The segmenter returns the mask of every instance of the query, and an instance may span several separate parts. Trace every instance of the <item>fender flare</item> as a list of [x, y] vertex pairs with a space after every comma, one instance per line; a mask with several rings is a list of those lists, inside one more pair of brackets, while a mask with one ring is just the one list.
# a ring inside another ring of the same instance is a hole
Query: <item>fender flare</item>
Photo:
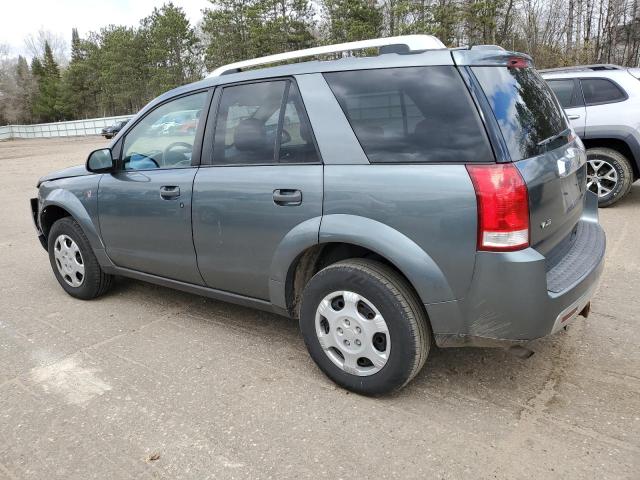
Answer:
[[103, 244], [97, 229], [90, 215], [80, 200], [73, 194], [67, 190], [61, 188], [57, 188], [48, 193], [42, 203], [39, 220], [42, 221], [42, 214], [47, 207], [52, 206], [58, 207], [68, 212], [80, 225], [91, 245], [94, 250], [104, 250]]
[[288, 273], [293, 262], [307, 249], [315, 245], [329, 243], [347, 243], [366, 248], [387, 259], [407, 278], [424, 304], [454, 300], [454, 294], [446, 278], [436, 263], [424, 250], [408, 237], [387, 225], [369, 218], [345, 214], [332, 214], [313, 218], [298, 225], [287, 234], [276, 249], [271, 266], [270, 275], [270, 301], [277, 306], [286, 308], [285, 285]]

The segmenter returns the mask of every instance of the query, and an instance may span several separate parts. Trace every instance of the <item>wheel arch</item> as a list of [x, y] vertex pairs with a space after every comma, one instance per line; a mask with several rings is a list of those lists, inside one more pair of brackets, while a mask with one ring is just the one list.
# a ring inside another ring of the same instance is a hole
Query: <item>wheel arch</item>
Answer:
[[71, 217], [72, 215], [64, 208], [58, 205], [54, 204], [50, 204], [42, 208], [40, 215], [40, 227], [46, 241], [48, 239], [49, 233], [54, 223], [60, 219], [66, 217]]
[[[306, 221], [290, 232], [291, 237], [287, 243], [287, 235], [276, 252], [272, 266], [270, 281], [270, 291], [271, 301], [275, 306], [287, 311], [290, 316], [296, 317], [301, 293], [308, 280], [319, 270], [335, 262], [349, 258], [373, 258], [390, 266], [406, 279], [423, 303], [429, 303], [454, 299], [453, 293], [444, 275], [432, 258], [413, 241], [390, 226], [365, 217], [337, 214], [318, 217], [316, 221]], [[316, 224], [318, 229], [312, 230]], [[301, 228], [307, 222], [311, 223]]]
[[627, 158], [632, 168], [634, 181], [640, 178], [640, 142], [633, 137], [628, 135], [617, 135], [610, 132], [603, 132], [599, 134], [592, 134], [587, 137], [582, 139], [586, 149], [599, 148], [609, 148], [618, 152]]
[[42, 232], [47, 240], [52, 225], [61, 218], [67, 217], [71, 217], [79, 224], [94, 250], [99, 249], [103, 249], [102, 243], [96, 227], [91, 216], [83, 204], [75, 195], [68, 191], [63, 189], [55, 189], [48, 193], [43, 202], [39, 217], [40, 225]]

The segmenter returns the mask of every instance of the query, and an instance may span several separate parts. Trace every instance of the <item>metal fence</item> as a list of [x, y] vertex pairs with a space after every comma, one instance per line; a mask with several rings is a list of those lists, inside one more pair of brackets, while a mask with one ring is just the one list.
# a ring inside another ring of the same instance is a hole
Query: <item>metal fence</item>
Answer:
[[55, 137], [78, 136], [96, 135], [101, 133], [102, 128], [112, 125], [119, 121], [129, 120], [134, 115], [125, 115], [123, 116], [117, 116], [91, 119], [51, 123], [28, 125], [16, 125], [0, 126], [0, 140], [5, 140], [13, 138], [42, 138]]

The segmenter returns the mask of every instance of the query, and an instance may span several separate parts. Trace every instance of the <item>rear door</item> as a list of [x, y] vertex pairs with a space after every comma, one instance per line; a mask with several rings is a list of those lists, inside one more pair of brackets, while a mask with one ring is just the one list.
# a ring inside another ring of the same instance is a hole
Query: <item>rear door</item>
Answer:
[[303, 222], [317, 220], [317, 229], [322, 212], [323, 169], [300, 95], [294, 81], [288, 78], [226, 86], [217, 95], [213, 103], [203, 151], [203, 165], [195, 178], [193, 200], [193, 236], [200, 271], [208, 287], [265, 300], [269, 298], [269, 273], [275, 251], [286, 235]]
[[568, 118], [577, 135], [584, 137], [587, 114], [581, 88], [578, 79], [566, 78], [560, 79], [550, 79], [547, 82], [556, 95]]
[[585, 154], [576, 143], [558, 103], [550, 88], [532, 67], [483, 66], [470, 68], [479, 82], [489, 102], [511, 158], [522, 175], [528, 187], [531, 228], [531, 245], [544, 254], [570, 235], [582, 214], [586, 184]]

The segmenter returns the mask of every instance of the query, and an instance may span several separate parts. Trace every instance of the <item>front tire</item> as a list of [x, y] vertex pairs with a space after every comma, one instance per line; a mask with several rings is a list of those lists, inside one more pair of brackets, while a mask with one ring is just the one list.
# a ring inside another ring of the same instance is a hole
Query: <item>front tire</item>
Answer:
[[65, 217], [55, 222], [51, 228], [48, 237], [48, 249], [51, 266], [58, 282], [69, 295], [84, 300], [93, 299], [105, 293], [110, 287], [112, 280], [112, 276], [104, 273], [97, 260], [88, 240], [79, 224], [71, 217]]
[[401, 389], [420, 371], [429, 353], [431, 333], [424, 308], [408, 282], [390, 267], [382, 263], [365, 259], [350, 259], [333, 264], [320, 271], [309, 281], [303, 293], [300, 317], [300, 328], [311, 357], [322, 371], [337, 384], [351, 391], [366, 395], [380, 395]]
[[617, 151], [609, 148], [592, 148], [587, 151], [587, 188], [598, 195], [598, 203], [599, 207], [607, 207], [613, 205], [625, 196], [629, 191], [633, 182], [633, 173], [631, 165], [626, 157]]

